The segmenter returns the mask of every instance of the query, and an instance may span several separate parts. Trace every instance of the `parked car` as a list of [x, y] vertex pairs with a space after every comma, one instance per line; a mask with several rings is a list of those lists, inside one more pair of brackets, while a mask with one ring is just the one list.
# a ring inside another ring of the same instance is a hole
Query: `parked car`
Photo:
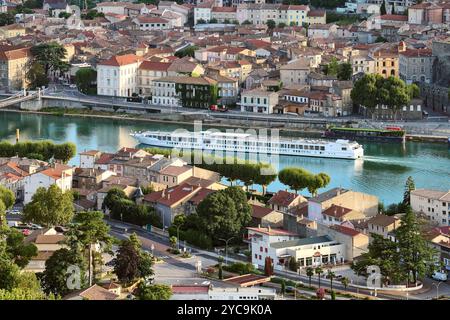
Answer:
[[444, 272], [439, 272], [437, 271], [433, 273], [432, 277], [434, 280], [441, 281], [447, 281], [448, 278], [446, 273]]
[[227, 112], [228, 110], [228, 108], [224, 105], [218, 106], [220, 105], [211, 105], [209, 109], [211, 110], [209, 111], [218, 112]]
[[75, 84], [70, 84], [69, 87], [73, 89], [77, 88], [77, 85]]

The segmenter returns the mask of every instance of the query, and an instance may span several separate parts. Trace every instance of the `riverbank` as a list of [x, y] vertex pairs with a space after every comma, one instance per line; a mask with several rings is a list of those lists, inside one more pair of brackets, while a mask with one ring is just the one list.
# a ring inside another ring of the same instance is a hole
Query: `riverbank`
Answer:
[[[247, 124], [233, 124], [232, 120], [214, 119], [179, 119], [188, 117], [180, 114], [142, 114], [138, 117], [133, 114], [122, 112], [120, 114], [106, 111], [83, 109], [57, 109], [49, 111], [37, 111], [21, 110], [17, 108], [0, 109], [3, 112], [10, 112], [32, 114], [66, 117], [90, 118], [107, 119], [133, 122], [135, 121], [153, 123], [160, 123], [175, 124], [189, 126], [193, 126], [196, 121], [202, 120], [202, 126], [207, 128], [240, 129], [268, 129], [279, 130], [280, 134], [284, 136], [299, 137], [321, 138], [323, 134], [324, 130], [313, 128], [302, 129], [298, 128], [291, 128], [275, 127], [269, 128], [263, 125]], [[437, 135], [406, 133], [406, 140], [416, 142], [443, 143], [448, 144], [448, 136]], [[178, 115], [173, 119], [169, 118]]]

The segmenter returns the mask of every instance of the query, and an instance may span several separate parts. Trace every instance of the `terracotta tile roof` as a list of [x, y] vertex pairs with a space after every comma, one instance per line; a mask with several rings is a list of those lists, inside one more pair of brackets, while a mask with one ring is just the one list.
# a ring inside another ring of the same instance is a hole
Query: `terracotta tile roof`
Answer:
[[408, 21], [408, 16], [404, 15], [386, 14], [385, 15], [381, 15], [380, 18], [381, 20], [398, 21]]
[[326, 11], [322, 10], [312, 10], [308, 12], [307, 16], [312, 17], [322, 17], [326, 15]]
[[58, 235], [60, 234], [52, 235], [45, 235], [42, 234], [38, 235], [35, 241], [35, 244], [58, 244], [65, 240], [65, 236], [63, 235]]
[[63, 165], [58, 165], [53, 168], [49, 168], [45, 170], [41, 171], [38, 172], [42, 174], [43, 174], [55, 179], [60, 179], [64, 177], [65, 176], [69, 176], [73, 175], [69, 172], [67, 172], [71, 167]]
[[0, 45], [0, 60], [2, 61], [9, 60], [13, 60], [25, 58], [32, 55], [30, 54], [29, 48], [25, 48], [21, 47], [4, 45]]
[[270, 276], [266, 276], [251, 274], [246, 274], [244, 275], [236, 276], [231, 278], [225, 279], [224, 282], [231, 283], [238, 285], [241, 287], [255, 286], [253, 285], [263, 283], [265, 282], [269, 282], [271, 278]]
[[332, 206], [322, 212], [322, 214], [329, 216], [335, 217], [336, 218], [340, 218], [344, 216], [348, 213], [352, 211], [352, 209], [349, 209], [341, 206], [335, 205], [333, 204]]
[[128, 65], [131, 64], [136, 63], [139, 61], [139, 57], [133, 54], [125, 54], [127, 55], [117, 56], [119, 55], [114, 56], [107, 60], [105, 60], [99, 63], [99, 65], [118, 66]]
[[192, 167], [188, 166], [168, 166], [160, 170], [160, 174], [165, 175], [178, 176], [191, 170], [192, 170]]
[[432, 50], [427, 48], [425, 49], [406, 49], [406, 51], [401, 52], [398, 54], [404, 56], [409, 57], [431, 57], [432, 55]]
[[168, 71], [166, 70], [170, 67], [171, 63], [161, 62], [144, 61], [140, 64], [139, 69], [142, 70], [161, 71]]
[[237, 11], [237, 7], [213, 7], [212, 10], [212, 12], [235, 12]]
[[95, 164], [109, 164], [112, 159], [114, 158], [114, 154], [108, 153], [103, 153], [95, 162]]
[[360, 234], [358, 231], [349, 227], [344, 226], [340, 225], [334, 225], [329, 228], [335, 230], [341, 233], [349, 236], [354, 237]]
[[195, 193], [199, 191], [200, 187], [196, 186], [192, 186], [188, 184], [184, 183], [175, 187], [169, 188], [161, 191], [155, 192], [148, 194], [144, 197], [144, 201], [152, 203], [157, 203], [166, 206], [170, 207], [174, 205], [180, 201], [194, 195]]
[[272, 236], [280, 235], [291, 236], [297, 236], [297, 234], [286, 230], [280, 229], [267, 228], [247, 227], [248, 230], [253, 231], [259, 233], [261, 233]]
[[137, 19], [139, 23], [168, 23], [169, 21], [165, 19], [159, 17], [143, 16], [138, 16]]
[[205, 188], [201, 188], [189, 201], [195, 205], [197, 205], [205, 199], [208, 195], [213, 193], [217, 191], [214, 190]]
[[71, 294], [64, 298], [65, 299], [72, 297], [76, 297], [78, 296], [84, 299], [91, 300], [116, 300], [119, 296], [115, 294], [100, 286], [96, 284], [94, 284], [94, 285], [88, 288], [77, 293], [75, 293]]
[[444, 191], [425, 189], [417, 189], [412, 191], [411, 190], [411, 194], [419, 196], [433, 199], [438, 200], [450, 201], [450, 190], [448, 191]]
[[289, 10], [295, 10], [304, 11], [309, 9], [310, 8], [306, 5], [289, 5]]
[[252, 217], [260, 219], [264, 217], [274, 211], [272, 208], [263, 207], [258, 205], [251, 205], [252, 211], [251, 216], [252, 214]]
[[400, 219], [396, 218], [398, 217], [383, 215], [385, 214], [379, 214], [375, 216], [368, 220], [368, 224], [378, 225], [379, 226], [386, 227], [394, 223], [399, 221]]
[[272, 196], [272, 198], [267, 202], [271, 204], [276, 204], [281, 206], [286, 207], [290, 206], [294, 200], [298, 198], [300, 195], [289, 192], [282, 190], [281, 190]]

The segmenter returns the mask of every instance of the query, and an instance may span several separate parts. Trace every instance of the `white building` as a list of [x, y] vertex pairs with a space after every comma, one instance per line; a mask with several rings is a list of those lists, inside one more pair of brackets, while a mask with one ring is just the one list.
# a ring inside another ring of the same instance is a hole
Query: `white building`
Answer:
[[90, 151], [81, 152], [80, 155], [80, 166], [78, 167], [85, 169], [93, 169], [95, 166], [95, 161], [100, 157], [102, 153], [100, 151], [94, 150], [88, 150]]
[[139, 26], [139, 30], [143, 31], [158, 30], [165, 30], [171, 28], [172, 26], [169, 20], [162, 18], [158, 17], [144, 16], [137, 16], [133, 21]]
[[436, 223], [440, 226], [450, 226], [449, 211], [450, 213], [450, 191], [442, 191], [426, 189], [417, 189], [410, 192], [411, 201], [411, 207], [413, 211], [423, 213], [429, 217], [431, 221]]
[[244, 288], [238, 287], [214, 287], [211, 285], [172, 285], [172, 293], [171, 300], [274, 300], [276, 297], [276, 292], [274, 288], [254, 287], [248, 287]]
[[273, 109], [278, 103], [279, 96], [277, 92], [266, 91], [261, 89], [255, 89], [244, 92], [241, 93], [241, 97], [240, 106], [242, 112], [251, 112], [269, 114], [273, 113]]
[[299, 239], [295, 234], [287, 231], [267, 228], [247, 228], [249, 237], [251, 241], [252, 263], [259, 268], [263, 269], [265, 265], [265, 261], [268, 256], [271, 259], [274, 269], [281, 271], [285, 270], [291, 258], [297, 260], [300, 267], [314, 267], [326, 264], [342, 263], [346, 258], [346, 249], [344, 245], [338, 242], [333, 240], [328, 236], [323, 236]]
[[212, 11], [213, 3], [211, 2], [206, 2], [196, 6], [194, 9], [194, 25], [198, 24], [198, 21], [201, 20], [208, 22], [212, 19]]
[[71, 190], [72, 186], [72, 182], [73, 168], [65, 165], [56, 164], [51, 167], [42, 171], [37, 172], [25, 177], [24, 190], [24, 204], [29, 203], [39, 187], [49, 188], [51, 185], [55, 184], [64, 192]]
[[121, 96], [123, 97], [130, 96], [134, 93], [137, 93], [137, 72], [140, 61], [139, 57], [133, 54], [125, 54], [127, 55], [114, 56], [107, 60], [100, 62], [97, 66], [97, 92], [99, 95], [116, 96]]

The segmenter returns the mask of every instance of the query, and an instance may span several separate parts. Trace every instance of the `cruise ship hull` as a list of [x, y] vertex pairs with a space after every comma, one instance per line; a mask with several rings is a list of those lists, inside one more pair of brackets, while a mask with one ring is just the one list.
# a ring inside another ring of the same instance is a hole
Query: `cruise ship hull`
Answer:
[[242, 154], [250, 153], [257, 154], [276, 155], [299, 156], [306, 157], [342, 159], [355, 160], [363, 157], [363, 152], [362, 148], [355, 150], [349, 150], [345, 152], [333, 151], [307, 150], [303, 150], [284, 148], [250, 147], [242, 145], [206, 145], [202, 143], [195, 143], [171, 142], [163, 141], [154, 138], [148, 137], [143, 134], [137, 133], [139, 134], [130, 134], [133, 136], [142, 144], [150, 146], [166, 148], [174, 148], [187, 150], [210, 151], [220, 151], [232, 153], [244, 153]]

